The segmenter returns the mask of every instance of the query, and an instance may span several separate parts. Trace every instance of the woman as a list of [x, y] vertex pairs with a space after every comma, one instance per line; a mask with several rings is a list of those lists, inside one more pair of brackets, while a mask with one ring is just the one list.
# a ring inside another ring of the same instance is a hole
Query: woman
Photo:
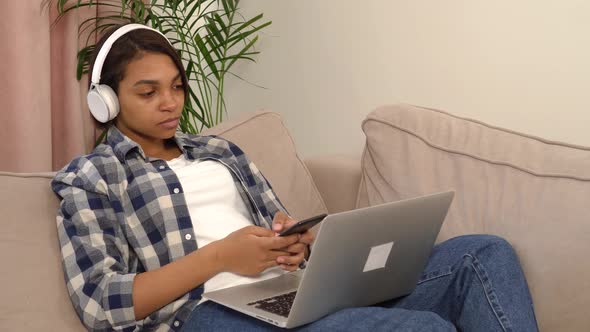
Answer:
[[[164, 36], [148, 28], [109, 30], [97, 44], [97, 51], [113, 46], [103, 54], [95, 55], [91, 69], [98, 68], [92, 77], [91, 93], [100, 92], [99, 84], [112, 88], [116, 105], [107, 100], [110, 123], [106, 141], [89, 154], [75, 159], [57, 174], [52, 184], [54, 191], [62, 198], [57, 223], [67, 287], [76, 311], [87, 328], [95, 331], [172, 330], [271, 330], [272, 326], [200, 298], [203, 292], [271, 277], [296, 269], [304, 260], [314, 236], [311, 232], [283, 237], [275, 236], [283, 229], [294, 223], [264, 177], [237, 146], [221, 138], [185, 135], [176, 131], [187, 94], [187, 79], [180, 58]], [[531, 299], [525, 279], [513, 250], [504, 240], [490, 236], [464, 236], [436, 246], [416, 290], [410, 295], [372, 307], [345, 309], [299, 329], [304, 330], [404, 330], [527, 331], [537, 330]], [[88, 95], [94, 116], [96, 105], [105, 106]]]

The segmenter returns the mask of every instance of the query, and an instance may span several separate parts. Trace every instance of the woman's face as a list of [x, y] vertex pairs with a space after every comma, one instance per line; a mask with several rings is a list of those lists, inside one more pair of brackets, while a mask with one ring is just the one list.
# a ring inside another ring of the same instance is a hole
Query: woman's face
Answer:
[[118, 95], [120, 106], [120, 112], [114, 121], [118, 129], [127, 136], [141, 145], [144, 150], [152, 146], [161, 146], [163, 140], [173, 137], [177, 128], [184, 104], [184, 93], [181, 75], [171, 58], [165, 54], [149, 52], [144, 52], [128, 64], [122, 79], [119, 83]]

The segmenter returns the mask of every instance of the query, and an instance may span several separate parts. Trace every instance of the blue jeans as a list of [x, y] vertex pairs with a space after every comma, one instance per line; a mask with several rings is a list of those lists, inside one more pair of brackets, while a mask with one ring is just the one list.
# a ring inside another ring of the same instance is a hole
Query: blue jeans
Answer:
[[[496, 236], [480, 235], [469, 235], [451, 239], [435, 246], [422, 276], [415, 290], [407, 296], [368, 307], [344, 309], [295, 330], [302, 331], [454, 331], [538, 331], [529, 289], [515, 252], [506, 241]], [[273, 331], [279, 328], [208, 301], [198, 306], [184, 324], [183, 331]]]

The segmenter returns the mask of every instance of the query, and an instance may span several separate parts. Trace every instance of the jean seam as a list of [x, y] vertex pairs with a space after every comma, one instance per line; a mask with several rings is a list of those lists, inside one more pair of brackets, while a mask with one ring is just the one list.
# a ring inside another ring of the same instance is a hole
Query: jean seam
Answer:
[[428, 273], [426, 277], [425, 278], [418, 281], [417, 284], [418, 285], [422, 284], [426, 282], [451, 275], [453, 272], [449, 267], [448, 269], [444, 269], [444, 270], [448, 270], [444, 272], [441, 272], [443, 269], [440, 270], [432, 273]]
[[499, 303], [498, 298], [490, 280], [483, 266], [475, 256], [470, 254], [466, 254], [462, 257], [466, 258], [467, 257], [471, 258], [472, 263], [470, 264], [477, 276], [484, 289], [484, 293], [489, 305], [503, 330], [503, 331], [507, 332], [512, 331], [511, 325], [509, 319], [504, 313], [504, 311]]

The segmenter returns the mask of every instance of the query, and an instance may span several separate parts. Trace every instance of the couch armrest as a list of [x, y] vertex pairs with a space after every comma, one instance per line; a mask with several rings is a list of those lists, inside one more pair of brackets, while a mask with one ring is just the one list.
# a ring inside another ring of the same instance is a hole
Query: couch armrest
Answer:
[[355, 209], [361, 176], [360, 159], [352, 156], [322, 156], [305, 159], [305, 163], [310, 172], [315, 183], [327, 207], [329, 213], [333, 213]]

